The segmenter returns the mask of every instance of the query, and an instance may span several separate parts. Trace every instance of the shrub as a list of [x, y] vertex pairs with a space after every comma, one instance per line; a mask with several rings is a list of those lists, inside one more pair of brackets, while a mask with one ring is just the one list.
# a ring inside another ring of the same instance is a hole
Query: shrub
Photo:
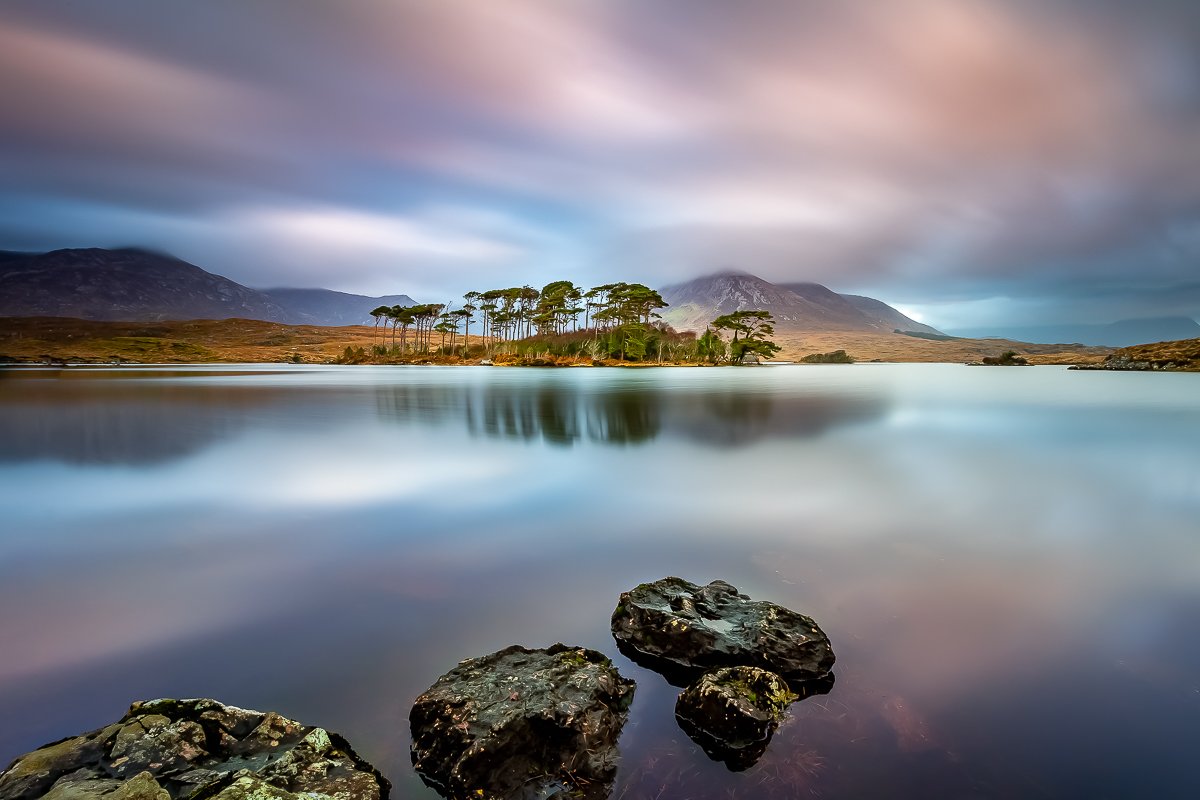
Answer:
[[800, 360], [804, 363], [828, 364], [832, 363], [845, 364], [854, 363], [855, 359], [851, 356], [847, 354], [845, 350], [840, 349], [829, 353], [816, 353], [805, 356]]

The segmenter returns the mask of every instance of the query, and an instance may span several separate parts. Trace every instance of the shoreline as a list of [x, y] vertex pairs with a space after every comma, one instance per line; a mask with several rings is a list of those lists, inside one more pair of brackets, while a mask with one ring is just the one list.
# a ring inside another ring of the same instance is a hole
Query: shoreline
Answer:
[[[303, 363], [440, 364], [473, 365], [488, 356], [483, 343], [474, 333], [469, 339], [470, 357], [407, 353], [402, 356], [374, 355], [372, 349], [390, 342], [371, 326], [320, 327], [290, 325], [246, 319], [149, 322], [92, 321], [66, 318], [7, 318], [0, 318], [0, 362], [23, 364], [100, 364]], [[778, 331], [774, 339], [783, 349], [773, 360], [799, 361], [806, 356], [844, 350], [859, 363], [963, 363], [1014, 350], [1033, 363], [1048, 364], [1098, 363], [1114, 350], [1110, 348], [1022, 343], [1005, 340], [973, 340], [933, 341], [885, 332]], [[495, 351], [491, 357], [496, 365], [519, 363], [530, 366], [593, 365], [590, 355], [552, 356], [541, 347], [521, 345], [521, 350], [538, 350], [523, 357]], [[656, 366], [661, 362], [653, 358], [644, 362], [598, 361], [599, 365]], [[662, 365], [705, 366], [699, 363], [670, 361], [664, 349]]]

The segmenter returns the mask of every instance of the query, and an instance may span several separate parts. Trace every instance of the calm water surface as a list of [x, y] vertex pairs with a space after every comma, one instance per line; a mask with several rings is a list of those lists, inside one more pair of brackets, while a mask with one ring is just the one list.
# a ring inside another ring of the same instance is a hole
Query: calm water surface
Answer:
[[[458, 368], [236, 367], [9, 370], [0, 381], [0, 762], [53, 739], [108, 724], [136, 698], [205, 695], [339, 730], [392, 779], [396, 798], [433, 798], [409, 767], [407, 713], [412, 699], [458, 661], [516, 643], [542, 647], [558, 641], [600, 649], [638, 683], [614, 798], [931, 797], [1200, 797], [1200, 375], [1074, 372], [1059, 368], [987, 369], [940, 365], [860, 365], [745, 369], [547, 370]], [[674, 724], [675, 688], [619, 655], [607, 628], [619, 591], [669, 574], [703, 583], [715, 578], [814, 616], [831, 637], [838, 659], [833, 691], [797, 704], [760, 763], [738, 774], [707, 758]]]

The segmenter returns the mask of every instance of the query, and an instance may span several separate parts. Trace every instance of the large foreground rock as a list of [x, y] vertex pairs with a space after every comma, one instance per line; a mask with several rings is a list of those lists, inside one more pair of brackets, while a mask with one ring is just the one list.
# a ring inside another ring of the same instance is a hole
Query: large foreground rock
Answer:
[[135, 703], [120, 721], [96, 731], [48, 745], [15, 760], [0, 776], [0, 800], [94, 800], [361, 800], [386, 800], [391, 784], [375, 769], [359, 757], [341, 736], [270, 713], [226, 706], [209, 699], [177, 700], [163, 699]]
[[634, 692], [634, 682], [621, 676], [608, 658], [595, 651], [558, 644], [546, 649], [532, 650], [516, 645], [483, 657], [463, 661], [417, 698], [410, 714], [413, 765], [424, 780], [446, 797], [458, 798], [607, 798], [616, 774], [617, 754], [616, 743]]
[[682, 670], [687, 682], [713, 666], [752, 666], [771, 671], [794, 683], [828, 680], [835, 658], [828, 638], [811, 618], [769, 602], [752, 600], [724, 581], [714, 581], [702, 587], [676, 577], [668, 577], [623, 593], [610, 621], [613, 634], [622, 651], [635, 660], [664, 673], [670, 679], [680, 682], [671, 672]]

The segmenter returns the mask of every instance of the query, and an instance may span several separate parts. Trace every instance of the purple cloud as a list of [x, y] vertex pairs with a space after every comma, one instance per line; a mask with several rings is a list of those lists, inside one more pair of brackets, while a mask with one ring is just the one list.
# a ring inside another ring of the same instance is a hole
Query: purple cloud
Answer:
[[14, 2], [0, 6], [0, 170], [0, 247], [141, 244], [166, 249], [251, 285], [318, 284], [348, 290], [446, 295], [493, 283], [540, 282], [565, 274], [583, 283], [621, 277], [660, 283], [731, 265], [777, 280], [814, 280], [912, 304], [1013, 298], [1027, 304], [1077, 302], [1116, 287], [1165, 299], [1163, 313], [1197, 313], [1193, 295], [1168, 291], [1195, 281], [1200, 225], [1200, 11], [1172, 2], [1003, 2], [999, 0], [819, 2], [477, 2], [203, 4]]

